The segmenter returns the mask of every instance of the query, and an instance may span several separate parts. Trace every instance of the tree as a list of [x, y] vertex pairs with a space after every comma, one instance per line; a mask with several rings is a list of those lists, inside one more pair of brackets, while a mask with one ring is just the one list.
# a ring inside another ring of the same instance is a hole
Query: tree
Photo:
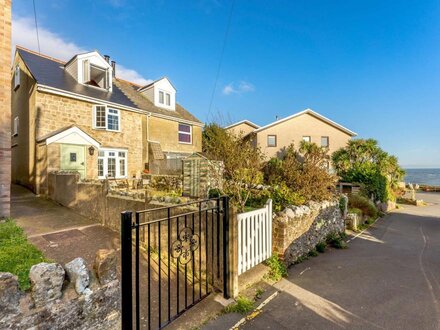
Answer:
[[329, 161], [328, 150], [310, 142], [302, 141], [299, 150], [295, 150], [293, 144], [288, 147], [286, 154], [283, 160], [283, 171], [286, 183], [289, 187], [300, 194], [307, 200], [311, 200], [318, 201], [325, 200], [330, 198], [334, 189], [336, 181], [336, 177], [329, 172], [328, 167]]
[[284, 150], [282, 160], [271, 159], [267, 164], [265, 170], [265, 175], [269, 184], [274, 185], [283, 183], [291, 190], [295, 192], [307, 200], [321, 201], [330, 198], [336, 182], [336, 177], [328, 172], [328, 165], [330, 158], [328, 155], [328, 150], [310, 142], [302, 141], [299, 150], [296, 150], [294, 144], [290, 145]]
[[361, 184], [366, 195], [375, 199], [383, 202], [394, 199], [394, 192], [396, 191], [398, 182], [402, 180], [405, 174], [404, 170], [398, 165], [398, 160], [395, 156], [391, 156], [380, 148], [377, 141], [373, 139], [360, 139], [349, 141], [346, 147], [340, 149], [335, 152], [332, 157], [333, 165], [337, 173], [343, 181]]
[[252, 188], [262, 183], [263, 179], [262, 166], [263, 155], [260, 150], [252, 145], [252, 142], [239, 136], [232, 135], [227, 132], [217, 124], [212, 123], [206, 126], [203, 133], [203, 151], [208, 158], [223, 161], [225, 180], [223, 187], [225, 193], [231, 197], [231, 201], [238, 207], [239, 211], [244, 211], [246, 203], [251, 193]]

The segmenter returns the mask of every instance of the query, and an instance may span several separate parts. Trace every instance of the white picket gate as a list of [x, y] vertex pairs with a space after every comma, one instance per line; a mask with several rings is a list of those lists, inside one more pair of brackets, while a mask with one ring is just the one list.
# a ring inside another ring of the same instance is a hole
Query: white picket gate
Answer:
[[269, 199], [264, 208], [243, 213], [237, 215], [238, 225], [238, 274], [241, 274], [262, 262], [272, 255], [272, 200]]

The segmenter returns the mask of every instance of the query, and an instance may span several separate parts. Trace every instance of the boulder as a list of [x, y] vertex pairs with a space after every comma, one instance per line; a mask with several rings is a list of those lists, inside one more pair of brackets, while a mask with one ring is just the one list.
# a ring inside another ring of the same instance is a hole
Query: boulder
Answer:
[[62, 266], [56, 263], [41, 263], [31, 267], [29, 276], [31, 283], [31, 291], [32, 297], [36, 306], [39, 307], [46, 305], [46, 303], [60, 298], [62, 294], [62, 288], [65, 276], [65, 272]]
[[18, 277], [10, 273], [4, 272], [0, 272], [0, 312], [1, 310], [0, 317], [4, 311], [7, 314], [13, 314], [18, 312], [19, 303], [20, 295], [18, 284]]
[[102, 285], [109, 283], [117, 278], [117, 272], [116, 268], [117, 264], [117, 258], [115, 250], [101, 249], [97, 251], [94, 264], [94, 269], [99, 282]]
[[88, 287], [90, 283], [90, 279], [89, 272], [87, 268], [86, 264], [83, 258], [78, 257], [66, 264], [65, 267], [70, 282], [74, 284], [75, 289], [78, 294], [82, 294], [87, 287]]

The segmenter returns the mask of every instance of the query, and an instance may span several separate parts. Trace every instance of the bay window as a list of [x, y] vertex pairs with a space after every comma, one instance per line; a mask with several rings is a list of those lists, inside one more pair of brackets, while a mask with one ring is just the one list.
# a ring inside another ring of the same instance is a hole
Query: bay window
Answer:
[[123, 178], [127, 177], [127, 151], [118, 149], [100, 149], [98, 155], [98, 178], [102, 179], [107, 177], [112, 178]]

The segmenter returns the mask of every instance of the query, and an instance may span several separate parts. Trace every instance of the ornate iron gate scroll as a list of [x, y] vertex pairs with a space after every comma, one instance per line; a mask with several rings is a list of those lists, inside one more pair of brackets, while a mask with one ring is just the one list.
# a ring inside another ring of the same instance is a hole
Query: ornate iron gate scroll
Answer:
[[121, 215], [121, 262], [122, 272], [121, 276], [122, 304], [122, 329], [161, 329], [177, 318], [187, 310], [202, 300], [212, 292], [218, 290], [223, 291], [224, 297], [229, 298], [228, 266], [229, 262], [229, 199], [225, 196], [218, 198], [192, 202], [171, 207], [163, 207], [135, 212], [134, 222], [132, 212], [125, 211]]

